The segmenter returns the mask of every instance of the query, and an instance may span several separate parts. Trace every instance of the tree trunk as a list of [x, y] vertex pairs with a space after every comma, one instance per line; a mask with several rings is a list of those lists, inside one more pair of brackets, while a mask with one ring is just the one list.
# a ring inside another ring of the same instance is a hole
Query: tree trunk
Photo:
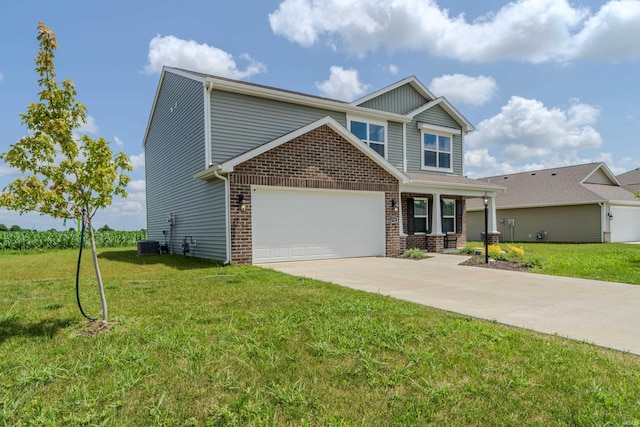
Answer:
[[93, 261], [94, 266], [101, 300], [102, 308], [102, 318], [101, 324], [106, 325], [108, 321], [108, 316], [107, 305], [99, 266], [98, 261], [94, 235], [94, 231], [92, 226], [90, 218], [87, 223], [89, 230], [92, 253]]

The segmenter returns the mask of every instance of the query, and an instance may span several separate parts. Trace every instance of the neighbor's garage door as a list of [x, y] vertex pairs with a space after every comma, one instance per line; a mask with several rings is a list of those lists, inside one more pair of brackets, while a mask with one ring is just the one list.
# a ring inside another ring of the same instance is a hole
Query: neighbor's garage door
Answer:
[[330, 258], [336, 258], [385, 255], [384, 193], [374, 192], [323, 190], [301, 190], [265, 187], [253, 187], [251, 205], [252, 213], [253, 263], [260, 263]]
[[619, 242], [640, 241], [640, 207], [620, 206], [611, 206], [610, 210], [613, 217], [610, 223], [611, 235], [611, 242]]

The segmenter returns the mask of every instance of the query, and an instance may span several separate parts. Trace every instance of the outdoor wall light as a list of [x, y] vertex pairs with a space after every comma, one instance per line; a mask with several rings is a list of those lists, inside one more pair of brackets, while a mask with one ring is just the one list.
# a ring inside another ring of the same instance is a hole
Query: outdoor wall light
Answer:
[[246, 201], [245, 203], [243, 194], [240, 194], [239, 193], [237, 202], [242, 212], [246, 210]]
[[608, 212], [607, 215], [610, 221], [611, 220], [613, 219], [613, 214], [610, 212]]
[[391, 206], [394, 212], [398, 212], [398, 207], [395, 199], [392, 199], [391, 202]]

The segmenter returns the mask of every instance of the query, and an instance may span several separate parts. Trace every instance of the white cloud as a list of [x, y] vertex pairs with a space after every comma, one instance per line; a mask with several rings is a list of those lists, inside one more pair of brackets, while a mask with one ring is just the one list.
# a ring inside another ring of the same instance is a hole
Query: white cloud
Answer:
[[599, 147], [603, 140], [593, 126], [599, 114], [599, 110], [595, 107], [575, 101], [566, 111], [559, 108], [547, 108], [541, 101], [513, 96], [497, 115], [482, 121], [477, 128], [466, 140], [470, 149], [485, 148], [499, 149], [505, 161], [518, 161], [528, 158], [545, 157], [557, 152], [574, 152], [582, 149]]
[[316, 86], [322, 96], [345, 101], [351, 101], [364, 94], [369, 89], [369, 85], [364, 84], [360, 82], [357, 70], [351, 69], [347, 69], [337, 66], [332, 66], [330, 70], [330, 75], [329, 79], [322, 82], [316, 82]]
[[115, 145], [119, 147], [123, 147], [123, 142], [119, 137], [115, 136], [114, 137], [114, 141]]
[[3, 81], [4, 80], [4, 76], [0, 71], [0, 81]]
[[387, 68], [387, 70], [390, 74], [395, 75], [397, 75], [399, 71], [398, 67], [396, 65], [392, 64], [390, 64]]
[[634, 0], [623, 0], [621, 1], [611, 1], [603, 5], [599, 12], [588, 19], [583, 28], [575, 37], [573, 41], [573, 49], [570, 53], [571, 57], [594, 59], [608, 59], [612, 60], [623, 59], [640, 59], [640, 43], [638, 43], [638, 30], [640, 26], [640, 1]]
[[130, 181], [127, 187], [128, 192], [129, 191], [142, 192], [144, 193], [146, 186], [145, 180], [134, 180]]
[[324, 38], [330, 46], [341, 44], [354, 53], [361, 55], [381, 47], [391, 50], [415, 50], [426, 51], [434, 55], [465, 61], [485, 62], [508, 59], [535, 63], [553, 60], [561, 61], [584, 57], [602, 57], [610, 59], [635, 58], [640, 57], [640, 45], [635, 43], [640, 19], [640, 3], [636, 0], [608, 1], [594, 16], [586, 9], [574, 7], [566, 0], [521, 0], [508, 3], [498, 10], [468, 22], [464, 15], [450, 16], [448, 10], [440, 7], [435, 0], [352, 0], [347, 2], [335, 0], [283, 0], [275, 11], [269, 15], [270, 24], [273, 32], [305, 47], [312, 46]]
[[129, 156], [133, 169], [136, 170], [140, 168], [144, 168], [145, 164], [145, 157], [144, 153], [141, 153], [141, 154]]
[[200, 44], [192, 40], [183, 40], [171, 35], [167, 36], [156, 35], [149, 43], [148, 62], [144, 70], [148, 74], [159, 73], [165, 65], [236, 79], [243, 79], [262, 72], [266, 72], [266, 67], [261, 63], [254, 60], [247, 54], [240, 55], [240, 59], [248, 63], [245, 70], [240, 70], [232, 55], [218, 48], [204, 44]]
[[444, 75], [433, 79], [429, 85], [429, 89], [437, 96], [445, 96], [448, 100], [454, 104], [461, 103], [476, 106], [480, 106], [485, 104], [493, 98], [497, 91], [497, 85], [495, 80], [491, 77], [487, 77], [483, 76], [473, 77], [460, 74]]
[[582, 151], [599, 148], [602, 143], [602, 137], [594, 127], [600, 112], [596, 107], [573, 100], [570, 106], [565, 110], [556, 107], [548, 108], [541, 101], [513, 96], [498, 114], [479, 123], [476, 130], [466, 138], [468, 150], [465, 156], [465, 165], [470, 171], [470, 177], [479, 173], [473, 169], [483, 169], [482, 176], [538, 169], [545, 167], [562, 166], [601, 160], [605, 155], [601, 153], [594, 158], [581, 156]]
[[87, 115], [85, 123], [80, 123], [80, 126], [75, 130], [79, 134], [85, 134], [89, 133], [93, 134], [97, 134], [99, 128], [96, 124], [95, 120], [91, 115]]

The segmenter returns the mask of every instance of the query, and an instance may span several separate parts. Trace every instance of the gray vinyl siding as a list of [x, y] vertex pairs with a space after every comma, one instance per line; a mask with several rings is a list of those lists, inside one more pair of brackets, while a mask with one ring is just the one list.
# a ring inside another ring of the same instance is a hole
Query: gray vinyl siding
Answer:
[[[412, 122], [407, 124], [407, 170], [410, 172], [433, 172], [421, 170], [422, 162], [422, 149], [421, 132], [417, 127], [418, 122], [447, 127], [457, 129], [461, 129], [460, 125], [443, 109], [438, 104], [416, 116]], [[463, 147], [461, 135], [454, 135], [452, 143], [452, 162], [454, 175], [462, 176], [463, 172]]]
[[401, 170], [403, 169], [403, 125], [400, 123], [388, 122], [388, 128], [387, 132], [388, 136], [388, 141], [387, 154], [388, 160], [392, 165]]
[[204, 134], [204, 99], [202, 83], [167, 72], [163, 79], [145, 145], [145, 162], [148, 238], [163, 243], [170, 238], [169, 214], [173, 213], [176, 219], [171, 246], [174, 253], [181, 253], [182, 239], [189, 235], [197, 242], [197, 246], [191, 248], [191, 255], [209, 259], [224, 260], [226, 253], [226, 231], [224, 209], [224, 184], [221, 180], [211, 181], [196, 180], [192, 175], [203, 170], [205, 161]]
[[271, 141], [324, 117], [330, 116], [346, 128], [346, 115], [342, 113], [321, 109], [228, 92], [213, 90], [211, 101], [212, 141], [212, 164], [219, 164], [244, 152]]
[[[508, 223], [508, 219], [514, 219], [514, 242], [602, 242], [601, 219], [601, 209], [597, 204], [589, 205], [562, 206], [533, 208], [510, 209], [497, 211], [498, 230], [501, 234], [499, 239], [503, 242], [511, 242], [511, 232]], [[478, 211], [467, 211], [467, 240], [477, 241], [481, 239], [481, 234], [484, 230], [484, 210]], [[544, 230], [548, 234], [541, 240], [537, 240], [536, 234]]]
[[421, 95], [409, 84], [406, 84], [394, 90], [383, 94], [377, 97], [360, 104], [359, 106], [399, 114], [405, 114], [423, 105], [428, 101]]

